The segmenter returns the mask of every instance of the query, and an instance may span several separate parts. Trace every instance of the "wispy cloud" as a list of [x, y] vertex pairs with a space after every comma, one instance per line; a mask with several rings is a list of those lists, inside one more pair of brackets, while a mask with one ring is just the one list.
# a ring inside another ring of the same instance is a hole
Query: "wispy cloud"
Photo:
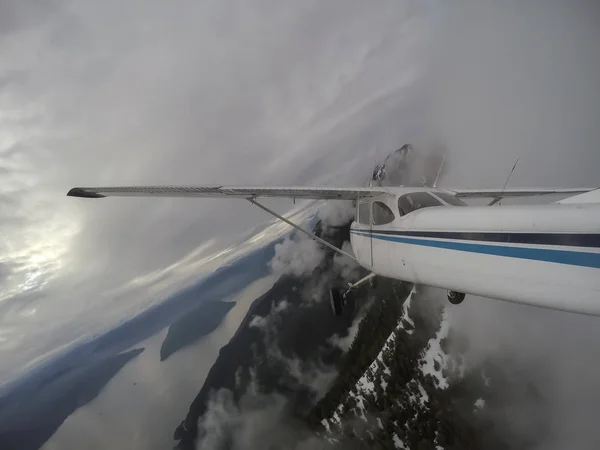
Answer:
[[269, 263], [272, 270], [275, 274], [286, 275], [293, 275], [299, 277], [310, 275], [323, 259], [324, 253], [322, 246], [311, 238], [299, 236], [295, 239], [287, 238], [282, 242], [275, 245], [275, 256]]
[[[148, 183], [212, 184], [217, 183], [267, 184], [354, 183], [356, 173], [364, 173], [365, 150], [376, 141], [383, 147], [394, 147], [407, 126], [388, 127], [392, 115], [406, 109], [403, 98], [415, 77], [413, 58], [418, 52], [421, 19], [414, 4], [383, 1], [371, 6], [358, 2], [311, 3], [231, 0], [173, 4], [161, 2], [38, 2], [28, 0], [1, 3], [0, 40], [0, 192], [2, 281], [0, 326], [11, 336], [0, 345], [0, 380], [7, 380], [28, 364], [60, 346], [110, 326], [160, 300], [164, 293], [190, 281], [202, 264], [239, 241], [238, 237], [270, 219], [244, 202], [124, 199], [88, 201], [64, 197], [71, 186]], [[273, 202], [282, 213], [294, 206], [289, 202]], [[44, 298], [24, 308], [23, 297], [31, 298]]]

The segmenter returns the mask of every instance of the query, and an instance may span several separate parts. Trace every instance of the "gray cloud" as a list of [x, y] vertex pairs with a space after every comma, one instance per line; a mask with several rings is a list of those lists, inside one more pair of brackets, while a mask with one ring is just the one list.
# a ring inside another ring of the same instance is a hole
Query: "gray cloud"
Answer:
[[[279, 345], [278, 334], [281, 330], [282, 317], [291, 306], [288, 300], [284, 298], [274, 305], [266, 317], [254, 316], [249, 325], [261, 330], [265, 347], [269, 356], [269, 361], [278, 365], [295, 385], [305, 387], [309, 389], [314, 400], [321, 398], [326, 392], [337, 373], [335, 367], [322, 364], [318, 358], [304, 361], [294, 354], [284, 355]], [[338, 336], [334, 336], [330, 345], [341, 345], [340, 340]], [[260, 389], [255, 383], [255, 391]], [[350, 332], [356, 333], [355, 329]], [[288, 313], [293, 315], [294, 311]]]
[[424, 138], [435, 139], [443, 143], [450, 155], [446, 184], [466, 186], [502, 186], [516, 158], [520, 157], [519, 164], [510, 181], [513, 186], [542, 184], [558, 186], [597, 185], [600, 154], [596, 149], [600, 133], [595, 124], [600, 111], [600, 94], [596, 86], [600, 75], [600, 52], [595, 44], [599, 38], [598, 23], [600, 11], [596, 2], [583, 0], [567, 5], [558, 1], [543, 2], [532, 0], [525, 2], [507, 1], [498, 5], [491, 1], [475, 2], [464, 0], [447, 6], [432, 49], [429, 75], [421, 80], [428, 93], [427, 107], [429, 131]]
[[[348, 331], [348, 333], [344, 336], [339, 336], [338, 334], [334, 334], [328, 341], [330, 345], [340, 348], [343, 352], [347, 352], [350, 348], [358, 332], [358, 328], [364, 316], [363, 314], [357, 315]], [[362, 311], [366, 311], [368, 307], [364, 307]]]
[[[198, 424], [201, 431], [197, 444], [198, 449], [214, 449], [229, 448], [233, 450], [247, 450], [263, 448], [274, 448], [301, 449], [319, 448], [320, 441], [305, 423], [294, 417], [293, 406], [287, 398], [277, 393], [266, 394], [258, 383], [254, 372], [250, 369], [250, 382], [238, 402], [234, 401], [233, 393], [225, 388], [215, 392], [208, 402], [206, 411], [200, 419]], [[294, 357], [288, 358], [282, 354], [277, 344], [272, 323], [285, 308], [283, 300], [271, 313], [263, 326], [265, 343], [269, 349], [269, 359], [278, 361], [295, 382], [302, 386], [307, 387], [319, 398], [325, 393], [336, 373], [332, 368], [322, 368]]]
[[[555, 1], [543, 2], [533, 1], [523, 2], [460, 1], [447, 6], [441, 16], [438, 38], [431, 54], [431, 75], [421, 81], [429, 93], [427, 117], [430, 127], [423, 139], [436, 139], [444, 144], [450, 156], [443, 186], [487, 187], [502, 186], [517, 156], [521, 159], [510, 181], [511, 186], [574, 186], [599, 184], [600, 153], [597, 149], [600, 136], [597, 120], [600, 115], [600, 46], [600, 10], [596, 2], [576, 1], [568, 4]], [[537, 424], [543, 423], [544, 434], [535, 436], [543, 449], [578, 448], [597, 448], [600, 436], [593, 422], [600, 392], [596, 381], [600, 375], [600, 366], [593, 356], [599, 353], [598, 319], [468, 296], [462, 305], [450, 308], [452, 326], [469, 336], [471, 362], [476, 363], [489, 359], [501, 360], [505, 369], [532, 383], [540, 392], [544, 402], [543, 409], [517, 398], [499, 417], [515, 432], [525, 435], [538, 432]]]
[[331, 201], [325, 203], [319, 212], [319, 216], [323, 224], [327, 227], [337, 227], [345, 225], [355, 216], [355, 208], [352, 202], [348, 201]]
[[[310, 275], [321, 262], [325, 255], [323, 246], [304, 234], [298, 233], [276, 245], [274, 258], [269, 263], [273, 273], [281, 275], [293, 275], [299, 277]], [[332, 227], [339, 227], [347, 224], [353, 218], [355, 209], [352, 202], [340, 201], [333, 201], [318, 205], [317, 215], [322, 224], [325, 237]], [[357, 274], [358, 264], [354, 261], [342, 255], [334, 254], [334, 271], [345, 280], [350, 280]], [[341, 249], [353, 256], [353, 252], [350, 243], [346, 241]]]
[[301, 438], [305, 429], [300, 423], [296, 423], [289, 415], [286, 410], [288, 404], [284, 397], [274, 394], [262, 394], [258, 392], [248, 392], [243, 396], [238, 405], [233, 402], [233, 397], [230, 391], [220, 389], [209, 403], [207, 411], [201, 420], [200, 425], [207, 432], [197, 443], [197, 449], [215, 449], [230, 448], [234, 450], [246, 450], [262, 448], [281, 448], [300, 449], [305, 448], [309, 441]]
[[[488, 360], [499, 362], [509, 376], [518, 376], [522, 384], [531, 383], [541, 395], [542, 403], [533, 403], [527, 398], [516, 398], [501, 411], [494, 411], [512, 432], [532, 438], [542, 448], [559, 449], [571, 444], [579, 448], [595, 448], [599, 438], [593, 418], [597, 404], [599, 392], [596, 381], [600, 375], [600, 366], [593, 356], [598, 351], [598, 320], [594, 318], [524, 306], [515, 305], [471, 296], [458, 308], [452, 308], [450, 318], [452, 326], [466, 334], [470, 341], [468, 355], [472, 365]], [[540, 436], [540, 424], [544, 432]]]
[[299, 277], [310, 275], [323, 259], [324, 253], [322, 246], [312, 239], [306, 236], [299, 236], [293, 239], [287, 238], [282, 242], [275, 245], [275, 255], [269, 264], [273, 273], [281, 275], [293, 275]]
[[[347, 282], [354, 282], [358, 281], [358, 278], [360, 266], [356, 261], [340, 254], [336, 254], [333, 261], [334, 263], [333, 268], [335, 273], [343, 280]], [[350, 255], [355, 256], [350, 242], [345, 241], [342, 246], [342, 250]]]

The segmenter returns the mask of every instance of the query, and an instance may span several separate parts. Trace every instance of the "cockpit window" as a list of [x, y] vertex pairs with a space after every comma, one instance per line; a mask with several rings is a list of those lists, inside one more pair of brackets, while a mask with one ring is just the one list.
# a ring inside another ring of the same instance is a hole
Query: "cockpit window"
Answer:
[[370, 209], [371, 204], [368, 202], [364, 202], [366, 203], [359, 203], [358, 210], [358, 223], [366, 225], [370, 225], [370, 213], [371, 207]]
[[450, 194], [438, 192], [435, 192], [435, 196], [440, 198], [441, 199], [446, 203], [453, 206], [468, 206], [458, 198], [455, 196]]
[[373, 202], [373, 225], [382, 225], [387, 224], [392, 222], [395, 218], [394, 214], [390, 208], [384, 203], [376, 201], [377, 202]]
[[428, 193], [426, 192], [414, 192], [403, 196], [398, 199], [398, 205], [399, 211], [401, 216], [408, 214], [413, 211], [424, 208], [429, 207], [440, 206], [444, 205], [437, 199]]

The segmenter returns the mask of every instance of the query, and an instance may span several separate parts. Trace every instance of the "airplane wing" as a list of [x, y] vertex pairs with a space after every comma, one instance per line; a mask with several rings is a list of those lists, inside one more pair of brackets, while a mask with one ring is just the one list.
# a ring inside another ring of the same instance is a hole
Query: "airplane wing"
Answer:
[[446, 189], [457, 197], [466, 198], [493, 198], [498, 199], [506, 197], [519, 197], [545, 195], [575, 195], [585, 193], [599, 188], [595, 187], [593, 188], [518, 188], [496, 189]]
[[228, 197], [246, 199], [250, 199], [262, 197], [275, 197], [313, 199], [330, 199], [351, 200], [379, 195], [388, 192], [380, 188], [363, 187], [345, 188], [323, 187], [271, 187], [249, 186], [126, 186], [122, 187], [76, 187], [67, 192], [67, 196], [89, 198], [101, 198], [111, 196], [129, 197], [136, 196], [159, 197], [187, 197], [224, 198]]

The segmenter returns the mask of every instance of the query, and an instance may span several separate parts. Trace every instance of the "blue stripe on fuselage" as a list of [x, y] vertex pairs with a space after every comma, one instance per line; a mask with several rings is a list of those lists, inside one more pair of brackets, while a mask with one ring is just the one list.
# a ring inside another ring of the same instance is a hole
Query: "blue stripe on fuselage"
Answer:
[[[460, 242], [444, 240], [442, 241], [412, 237], [410, 238], [405, 237], [400, 234], [378, 234], [374, 230], [371, 235], [375, 239], [421, 246], [445, 249], [466, 252], [540, 261], [595, 268], [600, 268], [600, 254], [581, 251], [573, 251], [558, 249], [547, 249], [527, 247], [517, 247], [506, 245], [494, 245], [475, 243]], [[352, 233], [370, 238], [371, 233], [357, 230], [351, 230]]]
[[518, 244], [541, 245], [579, 247], [600, 248], [600, 233], [563, 233], [499, 232], [440, 231], [396, 230], [377, 230], [377, 234], [390, 235], [399, 235], [407, 237], [429, 238], [454, 240], [463, 241], [473, 241], [495, 243]]

